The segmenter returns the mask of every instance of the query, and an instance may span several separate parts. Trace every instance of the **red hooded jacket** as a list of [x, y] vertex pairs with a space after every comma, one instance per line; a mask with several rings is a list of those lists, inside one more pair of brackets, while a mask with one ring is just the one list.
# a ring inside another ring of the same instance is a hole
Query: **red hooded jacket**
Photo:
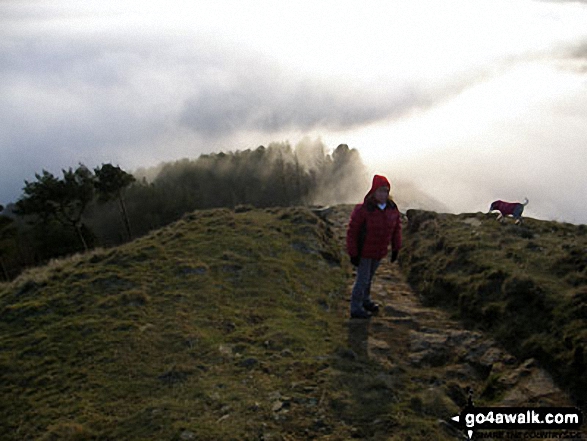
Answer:
[[[396, 204], [389, 198], [384, 209], [380, 209], [372, 194], [376, 189], [383, 186], [389, 187], [389, 182], [383, 176], [375, 175], [371, 189], [364, 199], [364, 203], [356, 205], [351, 215], [346, 238], [347, 252], [351, 257], [358, 256], [366, 258], [381, 259], [386, 256], [390, 243], [393, 250], [398, 250], [402, 247], [401, 224], [400, 213]], [[362, 247], [359, 255], [359, 244], [362, 240]]]

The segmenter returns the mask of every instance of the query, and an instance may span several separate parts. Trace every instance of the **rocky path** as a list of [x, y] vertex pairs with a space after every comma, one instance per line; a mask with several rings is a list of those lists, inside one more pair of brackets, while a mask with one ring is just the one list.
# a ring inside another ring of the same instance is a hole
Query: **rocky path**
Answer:
[[[378, 269], [371, 290], [373, 300], [382, 305], [378, 315], [369, 320], [348, 320], [349, 346], [357, 356], [377, 362], [385, 372], [391, 373], [390, 380], [400, 392], [397, 398], [409, 401], [408, 405], [412, 410], [437, 417], [439, 426], [446, 425], [446, 414], [452, 412], [457, 413], [466, 405], [470, 390], [475, 404], [479, 401], [488, 406], [573, 406], [567, 395], [556, 386], [549, 375], [532, 360], [519, 360], [500, 347], [495, 341], [479, 332], [465, 329], [459, 322], [451, 319], [446, 311], [422, 305], [417, 295], [407, 283], [398, 264], [384, 260]], [[343, 247], [349, 211], [338, 207], [328, 215], [328, 220], [334, 225], [335, 233]], [[349, 298], [354, 280], [350, 279], [348, 288]], [[460, 433], [454, 433], [456, 440]]]

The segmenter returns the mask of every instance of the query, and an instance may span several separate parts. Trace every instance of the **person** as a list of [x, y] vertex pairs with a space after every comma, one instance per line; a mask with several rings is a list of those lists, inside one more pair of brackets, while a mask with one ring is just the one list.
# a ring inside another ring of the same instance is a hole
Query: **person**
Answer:
[[398, 207], [390, 197], [390, 183], [386, 177], [379, 175], [374, 175], [371, 188], [365, 197], [363, 203], [356, 205], [352, 212], [348, 226], [346, 238], [347, 251], [353, 264], [357, 267], [356, 279], [352, 291], [350, 309], [351, 318], [368, 318], [380, 308], [371, 298], [370, 288], [373, 277], [381, 261], [388, 253], [388, 248], [391, 243], [391, 263], [396, 261], [402, 244], [401, 227], [401, 219]]

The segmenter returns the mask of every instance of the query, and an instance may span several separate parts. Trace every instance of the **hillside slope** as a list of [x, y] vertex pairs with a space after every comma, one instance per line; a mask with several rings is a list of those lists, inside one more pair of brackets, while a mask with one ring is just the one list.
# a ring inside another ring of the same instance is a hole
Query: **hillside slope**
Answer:
[[[338, 206], [316, 214], [305, 208], [254, 210], [205, 210], [188, 215], [178, 222], [124, 246], [69, 258], [29, 272], [10, 284], [0, 284], [0, 432], [5, 440], [303, 440], [307, 439], [442, 440], [464, 439], [447, 421], [465, 405], [469, 389], [481, 405], [570, 405], [569, 398], [536, 363], [510, 354], [482, 331], [465, 329], [459, 321], [459, 301], [451, 298], [460, 292], [464, 299], [476, 298], [505, 274], [499, 286], [509, 287], [511, 262], [556, 239], [552, 226], [541, 235], [531, 219], [523, 230], [502, 226], [481, 215], [452, 216], [410, 211], [400, 266], [383, 261], [372, 288], [373, 298], [382, 304], [381, 313], [371, 320], [348, 320], [348, 306], [354, 272], [343, 253], [345, 229], [352, 206]], [[566, 271], [572, 300], [585, 273], [574, 271], [575, 261], [558, 252], [547, 261]], [[581, 337], [584, 323], [578, 317], [566, 332], [574, 346]], [[505, 258], [491, 245], [501, 233], [500, 246], [508, 249]], [[512, 302], [523, 284], [507, 289]], [[560, 235], [579, 230], [569, 226], [558, 226]], [[425, 306], [407, 281], [421, 290]], [[565, 318], [584, 311], [583, 302]], [[476, 321], [462, 308], [463, 317], [473, 325]], [[446, 312], [431, 303], [448, 308], [455, 316], [452, 320]], [[526, 263], [526, 275], [533, 272], [534, 264]], [[485, 266], [472, 258], [477, 250]], [[493, 327], [483, 325], [489, 332], [500, 335]], [[507, 314], [498, 307], [493, 314]]]
[[288, 390], [289, 400], [299, 399], [295, 414], [296, 427], [313, 427], [321, 394], [324, 360], [335, 351], [342, 323], [333, 311], [346, 290], [344, 272], [324, 222], [305, 209], [244, 211], [214, 210], [192, 213], [176, 223], [125, 246], [68, 259], [27, 273], [11, 284], [0, 285], [0, 431], [3, 439], [114, 439], [118, 440], [175, 439], [256, 439], [275, 430], [288, 431], [276, 413], [286, 401], [280, 395]]
[[401, 262], [410, 284], [418, 290], [425, 304], [445, 307], [470, 326], [488, 332], [520, 358], [533, 358], [539, 361], [575, 399], [583, 408], [587, 403], [587, 262], [587, 230], [585, 226], [526, 219], [523, 226], [515, 226], [511, 220], [503, 224], [496, 222], [494, 215], [476, 214], [453, 215], [413, 210], [407, 212], [409, 221], [405, 237], [405, 248]]

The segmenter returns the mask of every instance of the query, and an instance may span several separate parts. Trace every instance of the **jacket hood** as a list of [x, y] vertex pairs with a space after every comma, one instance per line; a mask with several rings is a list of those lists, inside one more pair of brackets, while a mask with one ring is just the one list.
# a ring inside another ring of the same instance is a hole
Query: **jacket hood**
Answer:
[[389, 188], [391, 187], [389, 182], [387, 178], [381, 175], [375, 175], [373, 178], [372, 184], [371, 188], [365, 197], [365, 199], [366, 199], [374, 193], [377, 189], [381, 187], [385, 187]]

